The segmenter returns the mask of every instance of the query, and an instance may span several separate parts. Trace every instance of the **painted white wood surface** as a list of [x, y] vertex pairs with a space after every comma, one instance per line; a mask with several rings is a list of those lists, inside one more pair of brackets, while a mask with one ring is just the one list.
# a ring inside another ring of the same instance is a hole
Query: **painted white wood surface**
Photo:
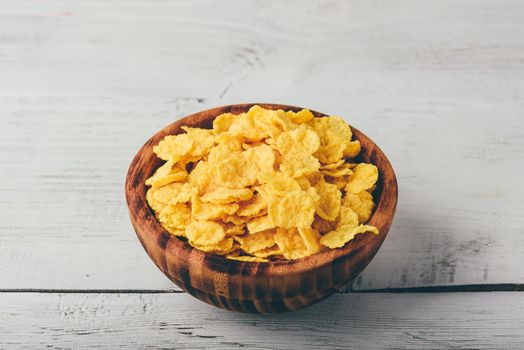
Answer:
[[[131, 157], [151, 134], [177, 117], [222, 104], [259, 101], [299, 105], [342, 116], [373, 138], [390, 158], [398, 174], [400, 195], [396, 221], [379, 254], [356, 282], [355, 289], [475, 283], [524, 283], [524, 227], [522, 174], [524, 155], [524, 3], [520, 1], [194, 1], [22, 1], [0, 1], [0, 288], [131, 289], [174, 289], [148, 259], [131, 231], [123, 195], [123, 181]], [[373, 331], [373, 323], [362, 323], [368, 335], [387, 341]], [[39, 298], [47, 303], [61, 302], [52, 296]], [[417, 338], [406, 335], [404, 340], [417, 344]], [[159, 332], [159, 341], [174, 332]], [[478, 334], [465, 323], [466, 330]]]
[[480, 349], [519, 349], [524, 345], [524, 298], [518, 293], [362, 294], [338, 294], [321, 303], [297, 312], [277, 315], [248, 315], [229, 312], [202, 303], [185, 294], [33, 294], [1, 293], [0, 298], [0, 313], [5, 321], [0, 328], [0, 349], [46, 348], [69, 349], [114, 349], [118, 348], [141, 349], [233, 349], [237, 348], [256, 349]]

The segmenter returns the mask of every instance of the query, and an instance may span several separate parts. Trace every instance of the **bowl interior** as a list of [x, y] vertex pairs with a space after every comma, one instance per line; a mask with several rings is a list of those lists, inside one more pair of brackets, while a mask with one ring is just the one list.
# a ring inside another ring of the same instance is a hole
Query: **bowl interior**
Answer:
[[[379, 171], [379, 176], [373, 196], [376, 205], [368, 224], [377, 227], [380, 233], [376, 235], [372, 234], [364, 234], [358, 235], [343, 247], [322, 252], [302, 259], [265, 262], [250, 262], [231, 260], [221, 256], [203, 252], [192, 247], [185, 241], [169, 234], [161, 225], [148, 205], [146, 199], [146, 192], [148, 188], [144, 183], [164, 161], [157, 158], [152, 149], [166, 135], [177, 134], [182, 132], [181, 126], [188, 126], [206, 128], [211, 129], [214, 117], [227, 112], [238, 114], [246, 111], [255, 104], [238, 104], [215, 108], [197, 113], [179, 120], [169, 125], [158, 132], [147, 141], [136, 155], [130, 166], [126, 181], [126, 197], [132, 223], [142, 244], [153, 260], [157, 254], [146, 247], [147, 241], [156, 240], [159, 249], [163, 250], [168, 246], [172, 254], [191, 254], [194, 259], [205, 259], [207, 266], [218, 271], [241, 274], [247, 265], [252, 269], [262, 269], [269, 264], [273, 273], [282, 273], [292, 271], [299, 272], [318, 268], [350, 254], [357, 254], [363, 258], [359, 260], [359, 266], [355, 266], [355, 270], [359, 272], [368, 264], [384, 240], [392, 223], [397, 201], [397, 182], [392, 166], [383, 152], [365, 135], [351, 125], [354, 137], [361, 142], [362, 148], [358, 160], [376, 165]], [[303, 108], [293, 106], [258, 103], [262, 107], [275, 110], [280, 109], [298, 111]], [[312, 110], [315, 117], [323, 117], [327, 115]], [[161, 268], [165, 261], [154, 261]]]

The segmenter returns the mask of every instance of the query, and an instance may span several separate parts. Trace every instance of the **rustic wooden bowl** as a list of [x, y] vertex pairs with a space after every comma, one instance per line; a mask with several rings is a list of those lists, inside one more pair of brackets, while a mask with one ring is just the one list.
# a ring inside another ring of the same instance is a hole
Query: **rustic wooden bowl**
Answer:
[[[197, 298], [210, 304], [229, 310], [254, 313], [275, 313], [293, 310], [315, 303], [327, 297], [360, 273], [372, 259], [385, 239], [393, 219], [397, 202], [397, 182], [392, 166], [382, 151], [364, 134], [352, 127], [354, 137], [362, 143], [361, 161], [374, 163], [379, 169], [379, 178], [374, 195], [376, 207], [368, 223], [379, 228], [380, 234], [361, 234], [341, 248], [323, 252], [299, 260], [256, 263], [231, 260], [195, 249], [186, 242], [168, 233], [157, 220], [146, 202], [146, 181], [163, 162], [153, 153], [152, 148], [166, 135], [180, 133], [183, 125], [210, 128], [215, 117], [225, 112], [238, 113], [246, 112], [253, 104], [241, 104], [220, 107], [200, 112], [181, 119], [162, 129], [146, 142], [136, 155], [129, 168], [125, 188], [127, 203], [132, 224], [141, 243], [150, 257], [165, 275], [182, 289]], [[303, 108], [283, 105], [260, 104], [264, 108], [272, 109], [299, 110]], [[312, 111], [315, 117], [324, 117], [322, 113]]]

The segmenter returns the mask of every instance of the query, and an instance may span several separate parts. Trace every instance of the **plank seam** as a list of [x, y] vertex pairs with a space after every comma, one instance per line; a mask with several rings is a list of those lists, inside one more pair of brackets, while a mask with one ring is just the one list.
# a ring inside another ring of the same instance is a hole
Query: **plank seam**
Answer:
[[[508, 284], [478, 284], [439, 286], [427, 286], [417, 287], [395, 288], [369, 289], [358, 290], [350, 289], [342, 289], [337, 292], [340, 294], [350, 293], [355, 294], [382, 293], [442, 293], [465, 292], [524, 292], [524, 284]], [[69, 294], [165, 294], [170, 293], [174, 294], [186, 292], [179, 290], [161, 290], [139, 289], [58, 289], [24, 288], [0, 289], [0, 293], [46, 293]]]

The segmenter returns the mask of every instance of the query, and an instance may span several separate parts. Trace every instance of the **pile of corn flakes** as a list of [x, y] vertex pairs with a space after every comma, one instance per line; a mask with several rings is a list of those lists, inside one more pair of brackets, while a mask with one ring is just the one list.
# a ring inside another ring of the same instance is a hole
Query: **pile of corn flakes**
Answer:
[[352, 141], [352, 131], [343, 119], [334, 116], [315, 118], [309, 110], [294, 111], [270, 110], [254, 105], [248, 112], [237, 115], [226, 113], [215, 118], [212, 130], [187, 127], [181, 127], [186, 133], [166, 136], [153, 149], [158, 157], [166, 161], [145, 183], [151, 187], [147, 193], [147, 200], [162, 225], [169, 233], [186, 239], [190, 245], [203, 251], [223, 255], [230, 259], [261, 262], [283, 259], [300, 259], [324, 250], [341, 247], [360, 233], [370, 232], [378, 234], [376, 227], [363, 224], [370, 218], [374, 205], [372, 192], [379, 175], [375, 165], [351, 161], [360, 153], [360, 141]]

